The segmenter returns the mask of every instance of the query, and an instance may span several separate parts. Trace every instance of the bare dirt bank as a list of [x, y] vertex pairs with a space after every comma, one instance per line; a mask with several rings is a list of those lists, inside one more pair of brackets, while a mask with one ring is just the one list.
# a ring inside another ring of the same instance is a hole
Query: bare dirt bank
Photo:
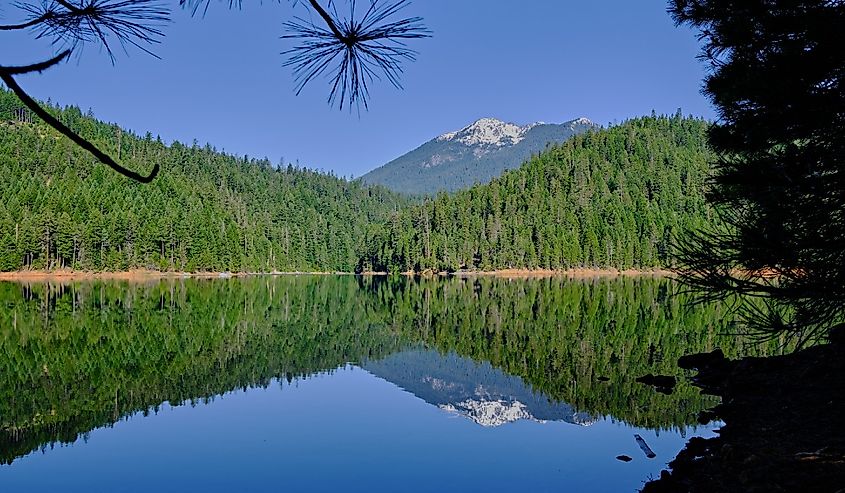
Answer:
[[112, 272], [77, 271], [68, 270], [42, 271], [25, 271], [0, 272], [0, 281], [29, 282], [61, 282], [95, 280], [123, 280], [133, 282], [146, 282], [151, 280], [192, 278], [207, 279], [259, 276], [294, 275], [349, 275], [345, 273], [323, 272], [277, 272], [257, 273], [245, 272], [241, 273], [219, 272], [182, 272], [143, 270], [136, 270]]
[[119, 272], [96, 272], [65, 270], [46, 271], [22, 271], [4, 272], [0, 273], [0, 281], [31, 281], [29, 282], [51, 281], [94, 280], [94, 279], [117, 280], [142, 281], [165, 278], [175, 278], [184, 277], [185, 275], [181, 273], [171, 272], [163, 272], [147, 270], [135, 270]]
[[[312, 271], [292, 272], [242, 272], [238, 273], [222, 272], [180, 272], [138, 269], [126, 271], [107, 272], [64, 270], [45, 271], [41, 270], [0, 272], [0, 281], [31, 282], [61, 282], [95, 280], [121, 280], [133, 282], [144, 282], [163, 279], [195, 278], [206, 279], [258, 276], [319, 275], [356, 275], [348, 272], [316, 272]], [[539, 278], [562, 277], [577, 279], [622, 277], [669, 277], [674, 275], [671, 271], [665, 270], [570, 269], [562, 270], [505, 269], [493, 271], [461, 271], [452, 273], [427, 271], [423, 272], [404, 272], [405, 276], [435, 277], [439, 276], [520, 278]], [[387, 272], [365, 272], [357, 275], [368, 276], [387, 276]]]
[[480, 276], [488, 276], [508, 278], [562, 277], [573, 278], [620, 277], [640, 277], [644, 276], [665, 277], [669, 277], [674, 275], [672, 271], [658, 269], [652, 270], [639, 270], [595, 269], [581, 268], [579, 269], [555, 270], [506, 269], [502, 270], [472, 272], [474, 271], [457, 272], [453, 275], [465, 277]]

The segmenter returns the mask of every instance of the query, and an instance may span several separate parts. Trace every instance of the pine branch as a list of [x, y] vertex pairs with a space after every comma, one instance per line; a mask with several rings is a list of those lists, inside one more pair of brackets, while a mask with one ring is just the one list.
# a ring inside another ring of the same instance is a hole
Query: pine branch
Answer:
[[0, 66], [0, 73], [11, 75], [16, 75], [39, 72], [40, 73], [56, 65], [69, 57], [71, 53], [71, 50], [66, 50], [58, 55], [48, 60], [34, 64], [23, 66]]
[[300, 94], [304, 88], [318, 76], [329, 74], [331, 89], [328, 99], [330, 105], [338, 104], [340, 110], [346, 105], [367, 108], [370, 83], [383, 77], [396, 88], [401, 88], [400, 76], [403, 71], [402, 62], [415, 60], [416, 52], [405, 45], [406, 40], [430, 37], [430, 32], [422, 23], [422, 18], [412, 17], [391, 21], [392, 17], [411, 3], [407, 0], [398, 0], [386, 3], [379, 0], [370, 0], [369, 5], [362, 16], [356, 16], [356, 1], [350, 1], [350, 14], [342, 19], [336, 12], [330, 13], [321, 7], [316, 0], [308, 0], [311, 5], [325, 22], [326, 27], [316, 25], [312, 21], [297, 17], [283, 25], [290, 32], [281, 38], [301, 40], [300, 44], [282, 53], [291, 56], [283, 65], [293, 67], [296, 84], [296, 94]]
[[124, 176], [142, 183], [150, 183], [157, 175], [160, 168], [157, 162], [153, 169], [149, 175], [145, 176], [123, 167], [108, 155], [101, 151], [93, 144], [80, 136], [62, 123], [43, 108], [22, 89], [10, 73], [0, 71], [0, 78], [16, 95], [24, 104], [47, 124], [79, 146], [89, 152], [100, 161]]

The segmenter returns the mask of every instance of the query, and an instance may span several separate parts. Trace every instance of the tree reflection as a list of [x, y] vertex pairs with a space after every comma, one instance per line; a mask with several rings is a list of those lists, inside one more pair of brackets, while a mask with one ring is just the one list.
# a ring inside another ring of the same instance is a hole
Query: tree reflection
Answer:
[[479, 279], [428, 280], [342, 277], [264, 277], [221, 281], [199, 280], [169, 280], [144, 284], [109, 282], [25, 285], [0, 282], [0, 375], [0, 461], [7, 463], [36, 449], [74, 441], [82, 434], [139, 413], [155, 412], [162, 403], [197, 405], [232, 390], [268, 386], [275, 381], [289, 383], [313, 373], [330, 371], [351, 362], [380, 359], [410, 346], [424, 346], [489, 363], [509, 374], [521, 377], [534, 390], [591, 415], [608, 415], [638, 426], [656, 428], [682, 427], [694, 423], [697, 412], [712, 403], [684, 383], [670, 396], [659, 394], [633, 380], [644, 373], [671, 373], [677, 356], [720, 346], [731, 356], [742, 350], [737, 340], [719, 335], [727, 330], [726, 309], [718, 304], [685, 308], [685, 298], [670, 280], [634, 279], [588, 281]]

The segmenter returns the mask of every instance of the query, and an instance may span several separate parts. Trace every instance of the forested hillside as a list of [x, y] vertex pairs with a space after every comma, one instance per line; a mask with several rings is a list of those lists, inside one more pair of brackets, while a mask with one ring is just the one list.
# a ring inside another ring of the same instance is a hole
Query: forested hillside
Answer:
[[382, 188], [370, 188], [315, 171], [223, 154], [208, 146], [165, 145], [149, 134], [142, 137], [82, 114], [77, 108], [52, 109], [66, 125], [85, 136], [128, 167], [145, 173], [159, 162], [162, 173], [149, 185], [137, 184], [96, 163], [95, 159], [30, 115], [10, 92], [0, 91], [0, 270], [71, 268], [89, 270], [124, 270], [134, 268], [188, 271], [354, 270], [372, 224], [383, 222], [404, 200]]
[[475, 269], [606, 267], [631, 268], [666, 267], [670, 262], [672, 237], [686, 228], [696, 228], [713, 219], [703, 196], [711, 158], [706, 146], [707, 121], [677, 115], [672, 117], [656, 116], [635, 119], [610, 129], [594, 131], [573, 138], [492, 181], [452, 195], [444, 194], [394, 215], [369, 242], [358, 268], [364, 270], [410, 271]]
[[52, 109], [62, 121], [131, 168], [143, 173], [159, 162], [162, 172], [150, 185], [137, 184], [97, 163], [94, 158], [30, 116], [10, 92], [0, 92], [0, 270], [50, 269], [123, 270], [138, 268], [183, 271], [362, 271], [485, 270], [509, 268], [662, 267], [669, 265], [672, 236], [684, 229], [698, 227], [712, 220], [703, 195], [710, 159], [705, 142], [706, 121], [679, 116], [639, 118], [605, 130], [592, 131], [550, 149], [490, 183], [414, 204], [380, 187], [369, 187], [319, 172], [224, 154], [208, 146], [165, 145], [149, 133], [142, 137], [98, 121], [74, 107]]

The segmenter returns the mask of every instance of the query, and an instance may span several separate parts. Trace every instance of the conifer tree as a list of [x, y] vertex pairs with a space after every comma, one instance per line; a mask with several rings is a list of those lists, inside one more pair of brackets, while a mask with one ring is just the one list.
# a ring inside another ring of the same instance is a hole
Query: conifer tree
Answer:
[[748, 294], [765, 302], [744, 305], [749, 328], [765, 336], [790, 335], [800, 344], [819, 338], [845, 315], [845, 100], [845, 3], [840, 0], [673, 0], [669, 9], [677, 23], [700, 29], [704, 58], [713, 70], [705, 79], [705, 90], [719, 113], [719, 122], [710, 129], [708, 141], [717, 154], [716, 173], [709, 194], [724, 227], [704, 229], [681, 239], [684, 280], [701, 289], [706, 299]]

